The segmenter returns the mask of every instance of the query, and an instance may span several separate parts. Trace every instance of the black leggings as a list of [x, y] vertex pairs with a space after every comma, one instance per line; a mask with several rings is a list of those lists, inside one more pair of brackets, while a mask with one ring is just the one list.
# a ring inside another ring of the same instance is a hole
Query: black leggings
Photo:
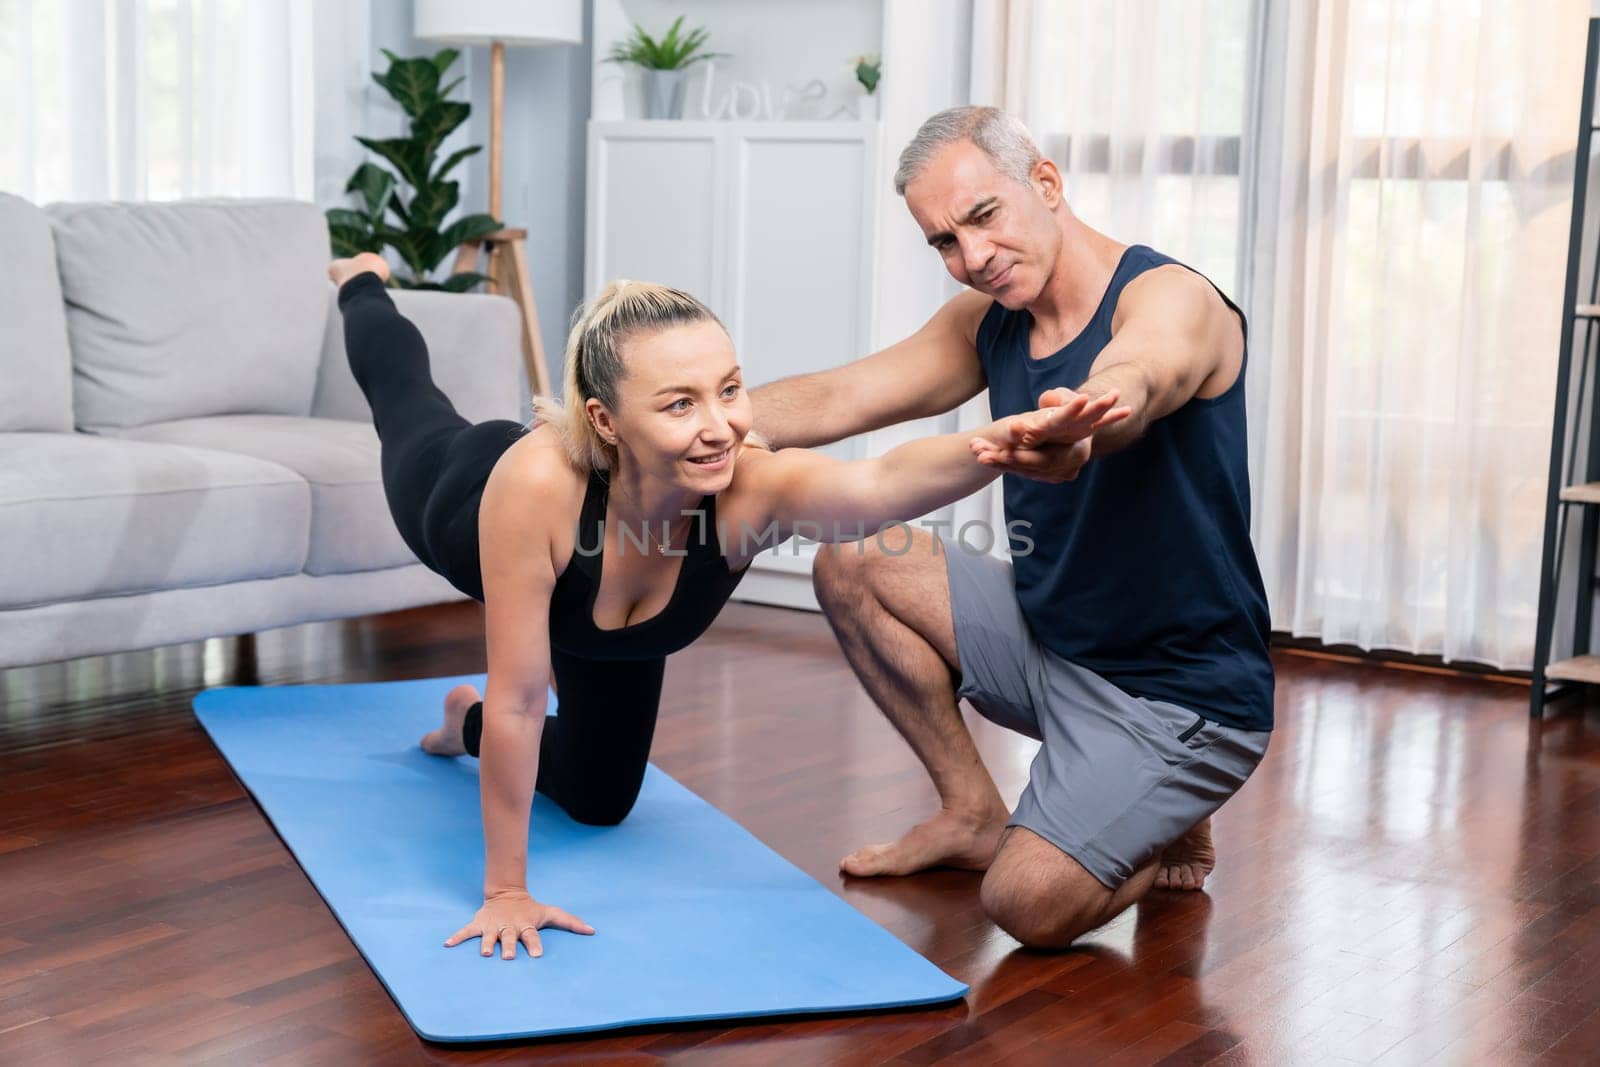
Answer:
[[[345, 283], [339, 293], [347, 354], [354, 377], [369, 402], [380, 441], [382, 479], [389, 508], [402, 538], [423, 563], [473, 599], [484, 600], [478, 550], [478, 511], [484, 485], [498, 457], [527, 430], [509, 419], [473, 424], [460, 416], [432, 380], [425, 342], [416, 327], [398, 313], [378, 276], [366, 272]], [[659, 705], [665, 658], [600, 662], [569, 656], [552, 647], [550, 664], [561, 707], [544, 721], [536, 787], [580, 823], [615, 825], [631, 810], [643, 781]], [[483, 714], [481, 701], [469, 710], [464, 736], [468, 754], [479, 756]]]

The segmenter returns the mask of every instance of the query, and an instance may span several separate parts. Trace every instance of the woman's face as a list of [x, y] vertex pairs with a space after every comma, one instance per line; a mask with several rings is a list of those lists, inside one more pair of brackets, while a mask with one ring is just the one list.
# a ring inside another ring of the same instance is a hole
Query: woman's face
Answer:
[[614, 411], [594, 400], [588, 402], [602, 431], [615, 437], [621, 460], [635, 470], [698, 493], [715, 494], [729, 487], [739, 449], [752, 424], [752, 407], [743, 387], [741, 372], [730, 340], [718, 322], [704, 321], [632, 337], [623, 342], [621, 354], [625, 370]]

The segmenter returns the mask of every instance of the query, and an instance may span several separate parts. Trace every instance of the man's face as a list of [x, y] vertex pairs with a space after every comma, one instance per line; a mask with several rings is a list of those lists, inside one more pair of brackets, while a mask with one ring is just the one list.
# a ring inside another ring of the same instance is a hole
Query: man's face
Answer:
[[968, 140], [946, 145], [904, 192], [907, 205], [929, 243], [941, 256], [952, 277], [1015, 310], [1031, 304], [1044, 289], [1060, 248], [1060, 231], [1051, 212], [1060, 195], [1048, 163], [1035, 168], [1034, 180], [1023, 184], [999, 171], [985, 153]]

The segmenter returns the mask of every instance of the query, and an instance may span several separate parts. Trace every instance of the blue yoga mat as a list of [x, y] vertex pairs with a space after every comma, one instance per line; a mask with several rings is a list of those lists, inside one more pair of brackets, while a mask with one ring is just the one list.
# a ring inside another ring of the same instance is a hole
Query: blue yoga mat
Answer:
[[193, 704], [198, 718], [419, 1035], [435, 1042], [484, 1041], [593, 1031], [643, 1024], [914, 1006], [949, 1001], [966, 989], [659, 769], [649, 768], [637, 806], [621, 826], [601, 828], [578, 825], [542, 795], [535, 798], [530, 827], [530, 890], [538, 900], [563, 907], [597, 928], [592, 937], [542, 930], [543, 958], [483, 958], [477, 939], [449, 949], [441, 943], [481, 906], [483, 855], [477, 760], [431, 757], [417, 747], [420, 736], [438, 724], [444, 693], [464, 681], [483, 687], [482, 675], [377, 684], [219, 688], [200, 693]]

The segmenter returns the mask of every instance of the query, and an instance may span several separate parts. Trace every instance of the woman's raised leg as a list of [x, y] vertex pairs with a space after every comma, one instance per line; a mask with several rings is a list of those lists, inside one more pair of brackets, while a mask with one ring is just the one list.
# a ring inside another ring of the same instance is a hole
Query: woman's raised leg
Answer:
[[369, 404], [381, 445], [382, 479], [391, 514], [404, 541], [427, 566], [440, 571], [424, 522], [429, 498], [440, 481], [451, 440], [472, 424], [460, 416], [432, 380], [427, 349], [420, 331], [395, 308], [383, 283], [382, 259], [368, 253], [353, 259], [335, 261], [328, 273], [339, 281], [338, 302], [343, 315], [346, 354], [354, 376]]

